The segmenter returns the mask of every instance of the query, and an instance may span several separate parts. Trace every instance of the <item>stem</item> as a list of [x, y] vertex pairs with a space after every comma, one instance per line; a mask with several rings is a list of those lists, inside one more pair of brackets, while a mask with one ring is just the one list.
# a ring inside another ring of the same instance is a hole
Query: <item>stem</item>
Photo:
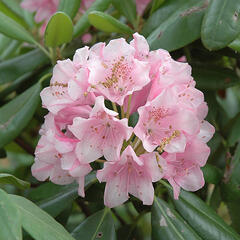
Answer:
[[132, 97], [132, 95], [129, 95], [128, 104], [127, 109], [126, 118], [129, 119], [130, 109]]
[[40, 44], [37, 42], [35, 42], [36, 46], [45, 53], [47, 57], [51, 60], [52, 60], [50, 55], [48, 51]]
[[45, 80], [51, 76], [52, 76], [52, 73], [48, 73], [46, 74], [40, 78], [39, 83], [41, 83]]
[[[113, 110], [119, 114], [118, 111], [116, 104], [117, 103], [112, 102], [112, 104]], [[118, 118], [120, 117], [118, 116], [117, 116]]]
[[134, 146], [133, 144], [134, 147], [134, 150], [136, 150], [141, 143], [141, 140], [139, 139], [138, 138]]
[[124, 109], [122, 105], [121, 108], [121, 119], [123, 119], [125, 114], [124, 113]]
[[101, 163], [105, 163], [106, 161], [107, 160], [98, 159], [94, 161]]
[[133, 148], [134, 147], [139, 139], [137, 136], [136, 136], [133, 142], [132, 143]]
[[21, 147], [28, 153], [33, 156], [34, 156], [34, 149], [20, 137], [19, 137], [15, 139], [15, 142]]

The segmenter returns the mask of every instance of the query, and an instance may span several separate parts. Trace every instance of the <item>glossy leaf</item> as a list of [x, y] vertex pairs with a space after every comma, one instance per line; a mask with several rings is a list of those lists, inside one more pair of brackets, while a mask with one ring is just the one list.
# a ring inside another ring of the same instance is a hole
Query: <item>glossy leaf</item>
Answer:
[[0, 63], [0, 84], [7, 83], [5, 82], [10, 82], [17, 79], [23, 75], [40, 67], [44, 64], [48, 62], [49, 60], [40, 50], [36, 49], [25, 54], [19, 56], [15, 58]]
[[70, 0], [72, 1], [66, 0], [60, 0], [60, 5], [59, 3], [58, 11], [61, 11], [65, 13], [73, 19], [78, 11], [80, 6], [81, 0]]
[[[33, 189], [29, 196], [30, 199], [36, 202], [37, 205], [42, 209], [54, 217], [58, 216], [58, 214], [68, 206], [74, 200], [78, 197], [78, 184], [74, 183], [69, 185], [63, 186], [57, 185], [50, 183], [46, 183], [35, 189]], [[96, 181], [96, 177], [94, 172], [93, 172], [86, 177], [85, 184], [85, 191]]]
[[61, 44], [70, 42], [72, 40], [73, 30], [73, 24], [69, 16], [66, 14], [62, 12], [57, 12], [52, 16], [47, 25], [44, 36], [45, 44], [47, 46], [51, 47], [55, 47], [61, 45]]
[[173, 200], [177, 210], [182, 216], [189, 225], [191, 225], [194, 230], [205, 240], [238, 240], [240, 237], [232, 228], [225, 223], [223, 219], [216, 214], [217, 213], [198, 197], [194, 194], [182, 190], [178, 200]]
[[210, 4], [205, 16], [204, 17], [202, 25], [201, 34], [202, 41], [206, 48], [210, 50], [216, 50], [224, 47], [231, 43], [240, 33], [240, 2], [235, 0], [213, 0]]
[[154, 203], [152, 207], [152, 214], [151, 218], [152, 224], [152, 239], [155, 240], [183, 240], [187, 239], [196, 240], [200, 240], [203, 238], [200, 238], [196, 232], [189, 226], [175, 210], [171, 209], [169, 205], [165, 202], [159, 198], [155, 197]]
[[111, 0], [96, 0], [90, 7], [81, 17], [75, 25], [74, 28], [74, 37], [79, 36], [77, 35], [82, 35], [87, 28], [90, 27], [90, 23], [88, 21], [88, 14], [93, 11], [105, 11], [107, 9], [111, 2]]
[[238, 36], [235, 40], [228, 45], [228, 47], [229, 47], [236, 51], [240, 52], [240, 36]]
[[235, 72], [229, 69], [213, 67], [203, 66], [193, 66], [192, 70], [192, 74], [197, 84], [197, 88], [199, 88], [209, 90], [214, 90], [223, 89], [234, 86], [239, 85], [240, 85], [240, 79]]
[[21, 240], [22, 238], [21, 223], [21, 218], [20, 213], [7, 193], [0, 189], [0, 235], [0, 239], [5, 240]]
[[137, 19], [136, 6], [135, 1], [131, 0], [120, 0], [122, 1], [117, 0], [113, 0], [112, 2], [115, 8], [119, 10], [119, 12], [123, 14], [133, 25], [134, 26], [136, 26], [136, 17]]
[[116, 240], [116, 236], [113, 219], [111, 215], [110, 209], [106, 208], [105, 209], [98, 212], [94, 214], [89, 217], [82, 223], [73, 230], [72, 235], [76, 240], [88, 239], [91, 240], [99, 239], [104, 240]]
[[25, 198], [15, 195], [11, 195], [11, 199], [14, 203], [16, 207], [19, 211], [21, 215], [22, 219], [22, 225], [25, 230], [36, 240], [54, 240], [58, 239], [65, 240], [73, 240], [73, 239], [69, 233], [64, 229], [64, 227], [57, 222], [49, 215], [33, 203]]
[[154, 50], [159, 48], [163, 48], [169, 51], [172, 51], [182, 47], [194, 41], [200, 37], [200, 32], [202, 19], [206, 8], [208, 7], [208, 2], [204, 0], [199, 1], [197, 0], [188, 1], [175, 11], [171, 12], [167, 18], [146, 38], [149, 44], [151, 49]]
[[35, 41], [33, 37], [31, 35], [26, 29], [9, 17], [1, 12], [0, 13], [0, 32], [11, 38], [16, 39], [21, 41], [25, 41], [31, 43], [35, 43]]
[[5, 173], [0, 173], [0, 184], [10, 184], [15, 186], [20, 189], [25, 189], [30, 187], [30, 183], [27, 182], [17, 178], [15, 176]]
[[221, 180], [223, 176], [223, 174], [221, 170], [215, 166], [210, 164], [206, 164], [202, 169], [204, 176], [205, 181], [209, 183], [218, 184]]
[[107, 32], [113, 32], [127, 34], [133, 34], [133, 30], [126, 25], [122, 23], [118, 20], [111, 16], [102, 12], [97, 11], [93, 11], [89, 13], [88, 18], [90, 23], [95, 27], [100, 30]]
[[41, 88], [41, 85], [38, 83], [33, 86], [20, 95], [15, 98], [11, 101], [0, 108], [0, 148], [2, 147], [17, 137], [20, 132], [26, 127], [28, 123], [31, 119], [34, 113], [37, 106], [38, 106], [40, 97], [39, 96]]

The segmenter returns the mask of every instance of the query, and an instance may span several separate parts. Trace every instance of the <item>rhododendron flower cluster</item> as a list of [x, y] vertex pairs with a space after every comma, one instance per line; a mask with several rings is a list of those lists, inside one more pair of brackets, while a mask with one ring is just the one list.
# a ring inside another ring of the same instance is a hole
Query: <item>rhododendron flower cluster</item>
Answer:
[[[32, 173], [38, 180], [43, 181], [47, 179], [57, 184], [68, 184], [75, 181], [79, 184], [79, 195], [84, 197], [84, 177], [92, 171], [92, 162], [97, 162], [99, 166], [96, 175], [99, 182], [106, 182], [104, 197], [104, 203], [109, 207], [114, 207], [128, 200], [130, 194], [140, 199], [144, 204], [149, 205], [153, 204], [154, 193], [153, 182], [157, 182], [162, 178], [168, 180], [173, 187], [175, 198], [178, 198], [180, 188], [190, 191], [195, 191], [204, 186], [204, 180], [201, 168], [206, 163], [210, 150], [206, 144], [214, 134], [214, 127], [204, 120], [208, 111], [207, 105], [204, 101], [203, 93], [195, 88], [195, 82], [191, 75], [191, 68], [188, 64], [173, 60], [167, 51], [160, 49], [153, 51], [149, 51], [149, 47], [144, 37], [135, 32], [133, 40], [129, 44], [122, 38], [112, 40], [107, 44], [99, 43], [90, 48], [86, 47], [77, 50], [72, 60], [58, 61], [53, 70], [53, 75], [49, 86], [41, 92], [43, 106], [50, 111], [45, 117], [45, 121], [40, 131], [41, 136], [35, 152], [35, 162], [32, 167]], [[130, 126], [129, 116], [134, 113], [140, 115], [136, 126]]]

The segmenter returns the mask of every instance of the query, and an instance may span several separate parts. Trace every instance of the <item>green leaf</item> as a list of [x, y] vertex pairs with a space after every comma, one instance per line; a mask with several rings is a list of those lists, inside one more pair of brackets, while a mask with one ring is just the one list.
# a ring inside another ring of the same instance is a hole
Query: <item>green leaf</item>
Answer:
[[[74, 183], [69, 185], [64, 186], [56, 185], [52, 183], [46, 183], [35, 189], [33, 189], [29, 196], [30, 199], [36, 202], [37, 205], [45, 211], [54, 217], [59, 216], [57, 215], [61, 212], [74, 200], [78, 197], [78, 184]], [[85, 186], [85, 191], [96, 181], [96, 177], [94, 172], [90, 173], [87, 177], [86, 175]]]
[[[205, 240], [239, 240], [240, 236], [229, 226], [225, 223], [223, 219], [218, 216], [215, 211], [199, 198], [195, 194], [187, 192], [182, 190], [179, 197], [179, 200], [175, 200], [173, 199], [175, 207], [189, 225], [191, 225], [194, 230]], [[172, 189], [170, 192], [172, 193]]]
[[58, 8], [58, 11], [61, 11], [65, 13], [73, 19], [78, 11], [80, 6], [81, 0], [70, 0], [72, 1], [66, 0], [61, 0]]
[[109, 32], [113, 32], [127, 34], [133, 34], [134, 32], [133, 30], [126, 25], [122, 23], [118, 20], [111, 16], [102, 12], [97, 11], [93, 11], [89, 13], [88, 18], [89, 21], [93, 26], [102, 31]]
[[0, 235], [0, 239], [5, 240], [22, 240], [21, 222], [21, 218], [20, 213], [16, 207], [15, 206], [10, 197], [7, 193], [0, 189]]
[[0, 184], [11, 184], [19, 188], [20, 189], [25, 189], [30, 187], [30, 183], [27, 182], [17, 178], [15, 176], [5, 173], [0, 173]]
[[131, 0], [120, 0], [122, 1], [117, 0], [113, 0], [112, 2], [115, 8], [121, 13], [136, 27], [136, 22], [137, 16], [136, 9], [136, 5], [135, 1]]
[[205, 181], [209, 183], [218, 184], [221, 180], [223, 176], [223, 172], [220, 170], [222, 169], [220, 169], [215, 166], [210, 164], [206, 164], [205, 166], [201, 168], [203, 172]]
[[24, 11], [26, 11], [22, 8], [21, 7], [18, 0], [1, 0], [6, 6], [18, 15], [22, 17], [24, 16]]
[[151, 8], [150, 15], [158, 9], [165, 1], [166, 0], [153, 0], [152, 7]]
[[240, 34], [235, 40], [228, 45], [228, 47], [229, 47], [236, 51], [240, 52]]
[[226, 202], [228, 208], [232, 223], [232, 227], [239, 233], [240, 233], [240, 227], [239, 229], [240, 223], [240, 216], [239, 211], [240, 213], [240, 207], [239, 200], [237, 201], [232, 201]]
[[55, 47], [60, 45], [64, 43], [67, 43], [71, 41], [73, 36], [73, 24], [69, 16], [63, 12], [57, 12], [52, 16], [47, 25], [44, 36], [45, 44], [47, 46], [51, 47]]
[[199, 88], [209, 90], [214, 90], [223, 89], [234, 86], [239, 85], [240, 85], [240, 80], [236, 73], [232, 70], [224, 68], [214, 67], [209, 67], [205, 65], [201, 66], [192, 66], [192, 74], [197, 84], [197, 88]]
[[152, 239], [155, 240], [184, 240], [188, 239], [195, 240], [195, 239], [200, 240], [202, 239], [197, 234], [182, 218], [175, 210], [171, 209], [169, 205], [165, 202], [159, 198], [155, 197], [153, 206], [152, 207], [152, 214], [151, 218], [152, 224]]
[[87, 28], [90, 27], [90, 23], [88, 21], [88, 14], [93, 11], [95, 10], [98, 11], [105, 11], [107, 9], [111, 2], [111, 0], [96, 0], [90, 7], [81, 17], [75, 25], [74, 28], [74, 37], [81, 35], [82, 35]]
[[40, 97], [39, 96], [41, 88], [41, 85], [38, 83], [33, 86], [15, 98], [11, 101], [0, 108], [0, 148], [1, 148], [8, 143], [18, 136], [19, 133], [26, 127], [28, 123], [31, 119], [34, 113], [37, 106], [38, 106]]
[[0, 11], [7, 16], [11, 18], [15, 21], [17, 22], [24, 27], [27, 27], [26, 23], [24, 22], [23, 18], [22, 18], [8, 8], [8, 6], [4, 5], [6, 4], [1, 1], [0, 2]]
[[91, 240], [99, 239], [104, 240], [116, 240], [116, 236], [113, 218], [112, 219], [111, 213], [109, 208], [105, 208], [105, 209], [98, 212], [92, 215], [86, 219], [86, 220], [73, 230], [72, 235], [76, 240], [88, 239]]
[[216, 50], [224, 47], [231, 43], [240, 33], [240, 1], [232, 0], [212, 0], [203, 20], [201, 32], [201, 36], [204, 46], [210, 50]]
[[7, 157], [7, 153], [6, 153], [5, 149], [1, 148], [0, 151], [0, 158], [6, 158]]
[[42, 53], [39, 49], [37, 49], [24, 54], [19, 56], [15, 58], [0, 63], [0, 84], [13, 81], [13, 80], [17, 79], [23, 75], [40, 67], [44, 64], [48, 62], [49, 60], [46, 56], [46, 55]]
[[17, 208], [20, 212], [22, 219], [22, 225], [25, 230], [36, 240], [55, 240], [59, 239], [64, 240], [73, 240], [73, 239], [69, 233], [64, 229], [64, 227], [57, 222], [49, 215], [33, 203], [25, 198], [20, 196], [12, 195], [10, 195], [12, 201], [13, 201]]
[[29, 32], [27, 32], [27, 30], [11, 18], [1, 12], [0, 13], [0, 32], [11, 38], [16, 39], [21, 41], [25, 41], [30, 43], [34, 43], [35, 44], [36, 42]]
[[206, 8], [207, 8], [208, 4], [207, 0], [190, 0], [181, 5], [182, 6], [174, 11], [173, 12], [171, 8], [169, 13], [168, 11], [169, 16], [161, 23], [158, 26], [147, 38], [149, 44], [151, 49], [154, 50], [159, 48], [163, 48], [169, 51], [172, 51], [182, 47], [194, 41], [200, 37], [200, 32], [202, 19]]

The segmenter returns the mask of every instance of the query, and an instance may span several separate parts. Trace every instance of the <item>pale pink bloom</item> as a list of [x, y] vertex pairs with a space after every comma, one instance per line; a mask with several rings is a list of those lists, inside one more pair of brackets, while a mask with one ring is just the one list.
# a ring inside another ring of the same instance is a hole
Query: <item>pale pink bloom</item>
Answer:
[[92, 35], [90, 33], [86, 33], [82, 36], [81, 40], [82, 39], [83, 44], [87, 44], [91, 42], [92, 40]]
[[128, 146], [121, 155], [120, 159], [112, 159], [112, 161], [104, 163], [104, 167], [102, 170], [98, 170], [97, 177], [100, 182], [106, 182], [104, 197], [104, 204], [110, 208], [115, 207], [127, 201], [129, 197], [128, 192], [143, 201], [143, 204], [147, 205], [151, 205], [153, 201], [154, 195], [154, 189], [151, 182], [156, 182], [162, 178], [163, 174], [158, 166], [155, 153], [148, 153], [137, 157], [134, 151], [131, 146]]
[[142, 15], [147, 6], [151, 1], [152, 0], [136, 0], [136, 8], [138, 15]]
[[186, 134], [191, 135], [196, 135], [199, 131], [199, 121], [193, 112], [189, 110], [178, 104], [177, 100], [178, 100], [177, 96], [172, 95], [170, 91], [165, 91], [157, 97], [151, 102], [147, 102], [145, 106], [138, 108], [139, 116], [139, 121], [134, 129], [134, 133], [141, 139], [144, 147], [148, 152], [152, 152], [156, 147], [160, 146], [161, 150], [164, 150], [170, 153], [179, 152], [183, 152], [185, 148], [186, 144]]
[[178, 62], [173, 60], [167, 51], [159, 49], [159, 50], [154, 51], [150, 52], [149, 57], [149, 62], [151, 66], [150, 76], [153, 83], [152, 84], [152, 88], [148, 97], [148, 101], [153, 99], [157, 96], [166, 88], [170, 88], [173, 86], [178, 85], [182, 85], [182, 84], [193, 87], [195, 86], [195, 83], [191, 75], [191, 66], [186, 63], [184, 63]]
[[47, 21], [51, 16], [53, 14], [57, 11], [59, 0], [25, 0], [21, 3], [21, 7], [31, 12], [36, 12], [35, 19], [36, 22]]
[[183, 56], [179, 58], [178, 57], [177, 61], [182, 62], [187, 62], [187, 60], [186, 56]]
[[72, 133], [79, 139], [76, 149], [76, 153], [78, 157], [82, 163], [88, 163], [93, 161], [104, 155], [107, 160], [117, 159], [119, 157], [122, 146], [124, 140], [128, 140], [132, 133], [132, 128], [128, 126], [128, 122], [127, 118], [120, 120], [114, 117], [118, 114], [117, 113], [106, 108], [104, 104], [104, 98], [100, 96], [96, 98], [95, 106], [90, 114], [89, 119], [85, 119], [80, 117], [74, 119], [72, 125], [68, 127]]
[[64, 185], [72, 182], [75, 180], [78, 182], [79, 186], [78, 192], [80, 196], [84, 197], [84, 178], [91, 170], [90, 164], [80, 164], [74, 152], [78, 140], [73, 138], [69, 138], [67, 135], [62, 133], [56, 124], [54, 117], [50, 112], [45, 118], [45, 122], [41, 129], [40, 133], [42, 135], [37, 146], [35, 153], [35, 161], [32, 167], [32, 175], [40, 181], [44, 181], [49, 178], [49, 180], [56, 184]]
[[204, 120], [200, 123], [200, 131], [197, 136], [200, 140], [206, 143], [212, 138], [215, 132], [215, 128], [208, 122]]
[[50, 82], [50, 86], [46, 88], [41, 92], [42, 104], [46, 108], [51, 112], [55, 114], [62, 109], [68, 106], [84, 105], [89, 104], [94, 104], [94, 94], [89, 92], [88, 91], [89, 84], [88, 83], [88, 69], [82, 65], [84, 65], [86, 60], [78, 61], [76, 60], [72, 62], [69, 58], [68, 60], [58, 61], [53, 70], [53, 74], [52, 78]]
[[89, 77], [89, 82], [92, 86], [92, 90], [101, 94], [111, 101], [123, 106], [124, 99], [126, 96], [131, 94], [135, 91], [141, 90], [142, 88], [150, 82], [149, 75], [149, 64], [144, 61], [140, 61], [137, 59], [135, 57], [136, 50], [122, 38], [118, 38], [120, 39], [111, 40], [107, 46], [103, 43], [98, 44], [93, 46], [90, 50], [91, 51], [90, 58], [89, 68], [90, 72]]
[[174, 199], [178, 199], [180, 188], [182, 188], [188, 191], [196, 191], [204, 186], [204, 181], [203, 174], [200, 168], [205, 165], [207, 160], [210, 153], [209, 147], [204, 143], [196, 138], [187, 143], [185, 151], [182, 153], [176, 153], [172, 154], [164, 153], [161, 156], [166, 160], [166, 164], [163, 167], [165, 173], [164, 177], [168, 180], [173, 187], [174, 193]]

